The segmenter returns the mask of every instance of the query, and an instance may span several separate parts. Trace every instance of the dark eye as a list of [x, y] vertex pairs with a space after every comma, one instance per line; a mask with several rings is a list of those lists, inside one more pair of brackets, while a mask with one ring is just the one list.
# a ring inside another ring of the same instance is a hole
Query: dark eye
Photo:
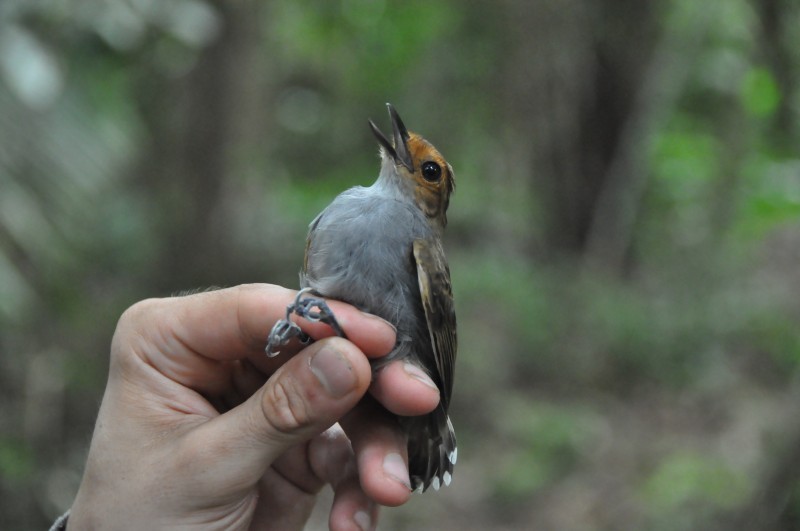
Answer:
[[430, 182], [434, 182], [438, 181], [441, 177], [441, 167], [435, 162], [430, 161], [423, 163], [421, 168], [424, 179]]

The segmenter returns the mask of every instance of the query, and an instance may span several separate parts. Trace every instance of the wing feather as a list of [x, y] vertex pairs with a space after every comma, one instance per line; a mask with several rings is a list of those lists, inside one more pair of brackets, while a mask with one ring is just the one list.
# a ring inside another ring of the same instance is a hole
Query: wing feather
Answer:
[[436, 238], [414, 240], [413, 249], [421, 298], [432, 346], [439, 379], [442, 384], [442, 401], [446, 411], [451, 397], [454, 378], [455, 359], [457, 350], [456, 322], [449, 268], [441, 242]]

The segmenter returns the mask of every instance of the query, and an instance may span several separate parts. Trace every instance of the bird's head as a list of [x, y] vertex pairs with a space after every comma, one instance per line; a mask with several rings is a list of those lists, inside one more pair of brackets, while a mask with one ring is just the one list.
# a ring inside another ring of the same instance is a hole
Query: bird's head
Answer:
[[455, 181], [452, 168], [436, 148], [419, 135], [408, 131], [393, 106], [387, 103], [392, 125], [392, 143], [370, 119], [369, 123], [381, 147], [382, 168], [379, 180], [383, 179], [385, 184], [397, 187], [401, 194], [408, 194], [434, 225], [441, 230], [447, 225], [446, 213], [449, 203], [449, 198], [455, 187]]

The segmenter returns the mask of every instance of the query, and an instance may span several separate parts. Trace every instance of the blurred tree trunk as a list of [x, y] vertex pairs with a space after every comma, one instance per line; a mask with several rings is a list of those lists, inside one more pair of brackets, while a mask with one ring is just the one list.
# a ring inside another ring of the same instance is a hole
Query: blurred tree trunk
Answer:
[[516, 42], [504, 68], [509, 77], [508, 115], [513, 121], [517, 117], [533, 117], [533, 121], [515, 124], [525, 139], [531, 139], [533, 158], [530, 173], [534, 183], [535, 201], [540, 202], [547, 214], [543, 245], [549, 255], [582, 255], [586, 248], [598, 200], [609, 179], [609, 171], [620, 146], [659, 33], [658, 12], [661, 0], [606, 0], [599, 2], [584, 0], [557, 1], [547, 0], [539, 2], [512, 2], [508, 8], [509, 28], [519, 28], [514, 35]]
[[796, 149], [795, 141], [798, 131], [792, 110], [797, 82], [791, 46], [796, 46], [791, 37], [791, 29], [786, 21], [797, 20], [797, 14], [791, 11], [797, 9], [797, 3], [784, 0], [752, 0], [759, 19], [760, 27], [760, 54], [776, 81], [781, 95], [778, 108], [774, 116], [774, 130], [773, 140], [788, 144], [789, 149]]
[[[800, 524], [800, 509], [797, 503], [800, 481], [800, 427], [793, 414], [783, 421], [783, 431], [773, 436], [770, 450], [763, 460], [761, 474], [753, 483], [749, 498], [720, 517], [714, 529], [735, 531], [752, 529], [769, 530], [797, 529]], [[790, 34], [791, 30], [785, 22], [797, 19], [797, 3], [783, 0], [754, 0], [752, 4], [758, 17], [759, 41], [757, 56], [770, 71], [778, 86], [781, 98], [769, 125], [770, 140], [779, 148], [796, 152], [798, 130], [792, 107], [795, 97], [797, 82]], [[786, 399], [787, 403], [800, 404], [800, 378], [796, 373]]]
[[[228, 227], [222, 210], [226, 181], [232, 176], [234, 147], [245, 136], [256, 134], [241, 117], [260, 117], [249, 83], [257, 83], [260, 70], [256, 68], [260, 22], [258, 3], [252, 2], [233, 7], [223, 3], [216, 6], [222, 18], [219, 37], [200, 54], [198, 61], [187, 74], [175, 79], [164, 76], [162, 72], [150, 72], [145, 75], [141, 104], [150, 135], [149, 159], [143, 161], [140, 173], [148, 179], [143, 185], [143, 192], [155, 206], [153, 210], [161, 214], [156, 227], [161, 248], [157, 254], [159, 262], [152, 269], [152, 285], [160, 291], [200, 287], [219, 281], [221, 269], [233, 262], [227, 259], [231, 247], [227, 237]], [[242, 105], [254, 107], [243, 111]]]
[[[508, 78], [506, 114], [524, 139], [530, 139], [531, 163], [529, 173], [533, 183], [534, 199], [545, 213], [543, 241], [536, 245], [548, 258], [572, 257], [611, 273], [622, 273], [631, 255], [639, 207], [646, 192], [650, 138], [668, 117], [686, 81], [705, 27], [705, 15], [695, 7], [684, 32], [671, 31], [667, 22], [675, 6], [661, 0], [605, 0], [598, 2], [545, 0], [537, 3], [511, 2], [508, 7], [509, 27], [520, 28], [512, 37], [514, 43], [504, 68]], [[520, 117], [534, 117], [526, 122], [519, 122]]]

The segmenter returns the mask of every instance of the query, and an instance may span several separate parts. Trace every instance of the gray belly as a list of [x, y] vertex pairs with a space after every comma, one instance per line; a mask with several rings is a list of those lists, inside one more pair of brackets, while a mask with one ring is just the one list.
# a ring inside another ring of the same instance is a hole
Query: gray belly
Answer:
[[307, 269], [301, 275], [301, 284], [314, 290], [323, 296], [347, 302], [363, 310], [381, 317], [392, 323], [398, 330], [398, 347], [389, 358], [394, 359], [406, 355], [413, 345], [429, 345], [429, 340], [420, 341], [428, 336], [420, 297], [413, 251], [413, 240], [429, 236], [430, 231], [421, 213], [398, 201], [390, 200], [386, 202], [347, 200], [340, 197], [329, 206], [312, 226], [307, 254]]

